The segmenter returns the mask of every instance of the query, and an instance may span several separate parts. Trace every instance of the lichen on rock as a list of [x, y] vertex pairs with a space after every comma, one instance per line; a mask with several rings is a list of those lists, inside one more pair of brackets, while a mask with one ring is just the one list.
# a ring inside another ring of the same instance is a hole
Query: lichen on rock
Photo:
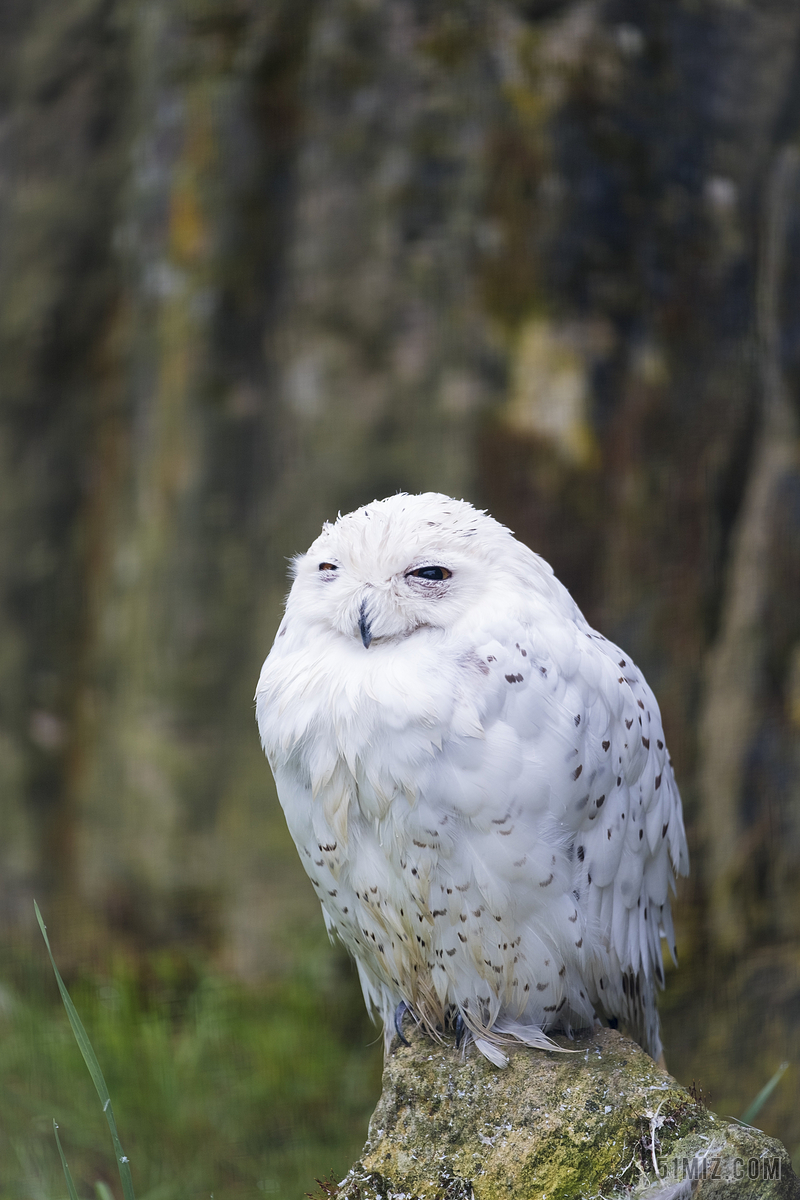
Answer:
[[592, 1036], [574, 1041], [558, 1038], [559, 1050], [547, 1052], [520, 1047], [511, 1053], [508, 1069], [500, 1071], [475, 1052], [458, 1052], [450, 1040], [438, 1045], [416, 1032], [407, 1048], [396, 1042], [385, 1064], [382, 1094], [372, 1118], [362, 1155], [339, 1186], [337, 1200], [606, 1200], [626, 1196], [681, 1200], [690, 1196], [800, 1200], [800, 1188], [783, 1145], [760, 1132], [715, 1115], [648, 1057], [637, 1045], [611, 1029], [598, 1029]]

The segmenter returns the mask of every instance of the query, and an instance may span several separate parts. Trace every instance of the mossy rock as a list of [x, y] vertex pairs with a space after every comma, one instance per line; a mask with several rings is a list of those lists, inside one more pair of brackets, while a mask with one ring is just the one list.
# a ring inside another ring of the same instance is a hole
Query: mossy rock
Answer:
[[506, 1070], [498, 1070], [473, 1050], [457, 1052], [451, 1039], [439, 1046], [417, 1032], [407, 1048], [396, 1043], [385, 1064], [382, 1094], [372, 1118], [362, 1156], [338, 1187], [338, 1200], [578, 1200], [650, 1195], [672, 1200], [690, 1196], [800, 1200], [800, 1188], [783, 1145], [758, 1131], [716, 1116], [649, 1058], [637, 1045], [613, 1030], [601, 1029], [588, 1039], [557, 1041], [567, 1053], [515, 1048]]

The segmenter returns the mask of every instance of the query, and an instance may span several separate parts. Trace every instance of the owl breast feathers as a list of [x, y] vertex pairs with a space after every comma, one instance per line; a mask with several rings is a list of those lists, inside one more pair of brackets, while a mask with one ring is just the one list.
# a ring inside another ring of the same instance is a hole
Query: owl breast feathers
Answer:
[[497, 522], [465, 502], [431, 494], [394, 496], [337, 519], [294, 564], [294, 581], [275, 643], [263, 667], [256, 695], [258, 724], [290, 831], [323, 908], [326, 925], [355, 957], [367, 1007], [383, 1019], [388, 1047], [396, 1006], [403, 1001], [433, 1037], [457, 1023], [493, 1062], [504, 1064], [503, 1045], [516, 1040], [545, 1047], [548, 1032], [587, 1028], [600, 1014], [619, 1019], [655, 1058], [661, 1053], [655, 987], [663, 984], [661, 937], [675, 955], [669, 893], [676, 875], [689, 870], [680, 802], [653, 693], [629, 657], [592, 629], [548, 565]]

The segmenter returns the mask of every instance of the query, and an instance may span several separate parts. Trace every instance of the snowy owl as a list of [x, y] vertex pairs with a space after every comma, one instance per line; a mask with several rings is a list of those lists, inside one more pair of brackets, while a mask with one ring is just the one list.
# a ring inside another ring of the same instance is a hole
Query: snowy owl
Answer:
[[586, 1029], [601, 1015], [622, 1021], [654, 1058], [661, 1052], [655, 985], [663, 985], [661, 938], [675, 951], [668, 891], [689, 866], [681, 807], [654, 695], [629, 656], [592, 629], [549, 565], [492, 518], [465, 502], [431, 493], [396, 495], [337, 518], [294, 563], [294, 580], [273, 648], [264, 663], [256, 694], [257, 721], [291, 834], [320, 901], [329, 932], [354, 956], [368, 1009], [383, 1020], [387, 1049], [407, 1010], [434, 1038], [451, 1029], [500, 1066], [510, 1042], [552, 1048], [547, 1032]]

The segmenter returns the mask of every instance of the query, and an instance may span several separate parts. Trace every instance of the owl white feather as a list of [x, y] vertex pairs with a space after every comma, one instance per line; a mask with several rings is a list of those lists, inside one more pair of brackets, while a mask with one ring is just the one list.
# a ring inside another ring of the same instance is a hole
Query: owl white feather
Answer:
[[256, 695], [258, 725], [292, 837], [321, 903], [328, 929], [354, 956], [368, 1008], [384, 1022], [387, 1047], [394, 1032], [394, 1012], [403, 1002], [434, 1037], [451, 1027], [466, 1029], [481, 1051], [502, 1066], [504, 1045], [514, 1040], [546, 1047], [548, 1033], [589, 1027], [599, 1014], [620, 1019], [655, 1058], [661, 1051], [655, 987], [663, 984], [661, 938], [675, 951], [669, 895], [676, 874], [688, 873], [688, 856], [679, 797], [654, 696], [630, 657], [593, 630], [547, 564], [494, 519], [463, 501], [429, 493], [393, 496], [338, 518], [294, 564], [294, 579], [276, 641], [262, 669]]

